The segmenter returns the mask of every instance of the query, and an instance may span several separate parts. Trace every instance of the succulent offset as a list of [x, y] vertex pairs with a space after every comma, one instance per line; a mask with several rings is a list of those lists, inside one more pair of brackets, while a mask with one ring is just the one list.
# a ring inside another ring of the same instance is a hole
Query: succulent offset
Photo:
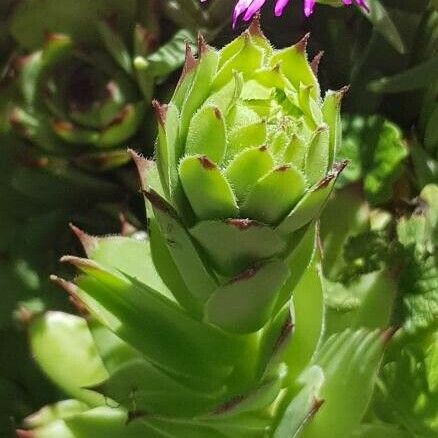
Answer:
[[327, 93], [322, 101], [315, 73], [317, 62], [309, 63], [305, 52], [307, 37], [288, 49], [273, 50], [255, 20], [250, 29], [219, 52], [209, 46], [200, 37], [197, 60], [187, 48], [186, 63], [179, 83], [169, 105], [155, 104], [159, 128], [155, 163], [134, 155], [139, 171], [148, 211], [148, 239], [118, 237], [94, 238], [74, 227], [89, 258], [63, 257], [82, 272], [74, 284], [53, 276], [70, 295], [85, 317], [50, 312], [34, 321], [30, 329], [32, 352], [43, 370], [73, 399], [44, 409], [25, 421], [33, 437], [202, 437], [216, 438], [239, 437], [309, 438], [350, 437], [360, 424], [369, 403], [382, 351], [392, 331], [347, 330], [325, 339], [323, 332], [323, 288], [321, 283], [315, 224], [345, 163], [334, 164], [335, 151], [341, 140], [339, 104], [344, 91]]
[[11, 104], [9, 120], [15, 132], [38, 147], [43, 153], [70, 158], [75, 164], [94, 171], [105, 170], [124, 164], [129, 158], [126, 152], [127, 144], [143, 148], [148, 136], [147, 115], [149, 111], [149, 105], [156, 83], [164, 78], [184, 61], [184, 42], [191, 39], [190, 33], [182, 30], [177, 33], [164, 45], [160, 46], [161, 40], [157, 14], [152, 1], [102, 2], [48, 1], [42, 2], [28, 0], [17, 7], [11, 19], [11, 32], [22, 49], [11, 63], [18, 97]]

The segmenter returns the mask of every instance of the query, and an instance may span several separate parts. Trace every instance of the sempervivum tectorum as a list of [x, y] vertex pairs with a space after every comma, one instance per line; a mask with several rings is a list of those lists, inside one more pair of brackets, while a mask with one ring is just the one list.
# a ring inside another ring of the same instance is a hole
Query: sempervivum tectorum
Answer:
[[45, 409], [25, 423], [36, 437], [112, 437], [287, 438], [299, 436], [309, 438], [350, 437], [361, 421], [367, 409], [383, 347], [391, 332], [348, 330], [323, 339], [323, 293], [315, 244], [315, 222], [344, 164], [332, 164], [339, 139], [339, 93], [328, 93], [322, 103], [316, 78], [305, 56], [305, 40], [283, 51], [273, 50], [255, 22], [249, 31], [218, 52], [200, 40], [198, 60], [189, 51], [182, 77], [169, 106], [155, 104], [159, 126], [156, 163], [136, 157], [149, 213], [149, 239], [91, 237], [76, 229], [89, 258], [63, 257], [82, 272], [74, 284], [54, 277], [85, 313], [85, 318], [52, 312], [34, 321], [30, 328], [33, 353], [41, 366], [65, 391], [77, 400]]

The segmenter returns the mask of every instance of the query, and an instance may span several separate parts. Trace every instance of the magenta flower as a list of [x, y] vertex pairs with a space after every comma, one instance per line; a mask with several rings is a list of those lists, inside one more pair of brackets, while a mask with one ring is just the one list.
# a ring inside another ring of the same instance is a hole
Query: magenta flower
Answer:
[[[235, 26], [238, 19], [243, 16], [243, 21], [249, 21], [262, 7], [266, 2], [266, 0], [237, 0], [234, 10], [233, 17], [233, 27]], [[289, 4], [290, 0], [275, 0], [274, 12], [276, 16], [281, 16], [285, 7]], [[304, 0], [304, 13], [308, 18], [313, 12], [317, 0]], [[367, 0], [342, 0], [342, 3], [346, 6], [352, 5], [353, 3], [365, 10], [368, 11]], [[208, 0], [201, 0], [202, 3]]]

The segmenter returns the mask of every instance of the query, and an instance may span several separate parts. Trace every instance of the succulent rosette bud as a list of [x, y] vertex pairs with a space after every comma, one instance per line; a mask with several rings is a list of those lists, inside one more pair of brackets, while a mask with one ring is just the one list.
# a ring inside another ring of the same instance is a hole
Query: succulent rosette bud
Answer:
[[76, 399], [42, 411], [25, 422], [36, 438], [109, 437], [289, 438], [293, 436], [309, 438], [350, 437], [361, 421], [368, 406], [384, 344], [392, 333], [352, 329], [323, 340], [323, 296], [314, 224], [344, 163], [333, 164], [339, 137], [339, 103], [342, 93], [329, 92], [322, 101], [318, 84], [305, 52], [306, 38], [290, 48], [278, 51], [272, 48], [255, 21], [249, 30], [219, 52], [200, 39], [197, 60], [188, 48], [185, 67], [171, 102], [165, 106], [155, 103], [159, 126], [155, 163], [134, 155], [147, 201], [149, 238], [92, 237], [74, 227], [89, 259], [67, 256], [61, 260], [74, 265], [81, 273], [75, 284], [53, 277], [69, 294], [85, 318], [52, 311], [31, 323], [30, 334], [33, 353], [41, 367], [67, 393]]
[[92, 5], [82, 1], [78, 4], [70, 0], [64, 0], [59, 3], [27, 1], [17, 7], [11, 19], [11, 31], [22, 48], [13, 63], [12, 67], [16, 76], [17, 98], [13, 103], [9, 119], [17, 134], [33, 143], [47, 153], [70, 157], [78, 164], [94, 170], [105, 170], [122, 164], [128, 160], [126, 145], [141, 147], [145, 142], [148, 125], [146, 115], [155, 85], [183, 62], [185, 41], [191, 37], [181, 30], [164, 46], [158, 46], [159, 34], [156, 14], [150, 2], [131, 1], [105, 4], [101, 2]]
[[[294, 236], [317, 218], [332, 189], [337, 176], [346, 163], [333, 164], [341, 133], [339, 109], [344, 90], [326, 93], [325, 100], [321, 99], [319, 86], [314, 72], [315, 64], [307, 62], [306, 51], [307, 35], [294, 46], [281, 50], [273, 50], [255, 22], [250, 29], [219, 52], [207, 46], [201, 37], [199, 44], [199, 58], [196, 62], [189, 52], [181, 80], [170, 103], [162, 106], [155, 102], [159, 126], [159, 135], [157, 146], [158, 169], [163, 193], [168, 202], [175, 208], [191, 235], [203, 249], [216, 270], [222, 275], [234, 275], [265, 259], [287, 254], [294, 246]], [[154, 207], [155, 194], [148, 191], [147, 195]], [[263, 248], [255, 249], [261, 241]]]

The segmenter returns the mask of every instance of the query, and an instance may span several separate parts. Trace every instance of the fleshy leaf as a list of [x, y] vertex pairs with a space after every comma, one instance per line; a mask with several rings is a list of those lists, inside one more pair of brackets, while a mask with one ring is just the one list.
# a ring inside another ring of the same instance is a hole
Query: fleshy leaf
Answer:
[[273, 224], [280, 220], [291, 211], [294, 206], [304, 193], [306, 186], [306, 180], [304, 176], [301, 172], [291, 165], [284, 165], [275, 168], [265, 176], [260, 178], [249, 193], [247, 198], [241, 209], [242, 216], [253, 218], [261, 222]]
[[284, 244], [271, 228], [257, 222], [244, 219], [232, 219], [223, 221], [202, 221], [189, 230], [191, 234], [206, 252], [214, 266], [221, 274], [230, 275], [236, 275], [248, 268], [258, 261], [270, 258], [281, 252], [284, 248]]
[[84, 388], [92, 386], [105, 379], [108, 375], [99, 356], [86, 322], [83, 318], [60, 312], [50, 312], [34, 322], [30, 328], [30, 335], [32, 352], [37, 362], [47, 375], [68, 394], [92, 406], [104, 405], [104, 398], [92, 391]]
[[234, 195], [230, 185], [217, 166], [213, 163], [205, 156], [189, 156], [182, 160], [179, 170], [180, 179], [186, 195], [196, 215], [200, 220], [219, 219], [224, 219], [237, 216], [238, 209]]
[[274, 260], [255, 268], [251, 268], [243, 272], [228, 283], [218, 288], [213, 294], [206, 305], [206, 320], [211, 323], [229, 331], [239, 333], [249, 333], [257, 331], [270, 318], [279, 291], [290, 272], [283, 261]]
[[187, 155], [205, 154], [209, 160], [217, 164], [221, 163], [225, 153], [226, 145], [226, 129], [222, 114], [218, 107], [211, 106], [204, 106], [194, 115], [190, 123], [189, 129], [186, 142], [185, 151]]

